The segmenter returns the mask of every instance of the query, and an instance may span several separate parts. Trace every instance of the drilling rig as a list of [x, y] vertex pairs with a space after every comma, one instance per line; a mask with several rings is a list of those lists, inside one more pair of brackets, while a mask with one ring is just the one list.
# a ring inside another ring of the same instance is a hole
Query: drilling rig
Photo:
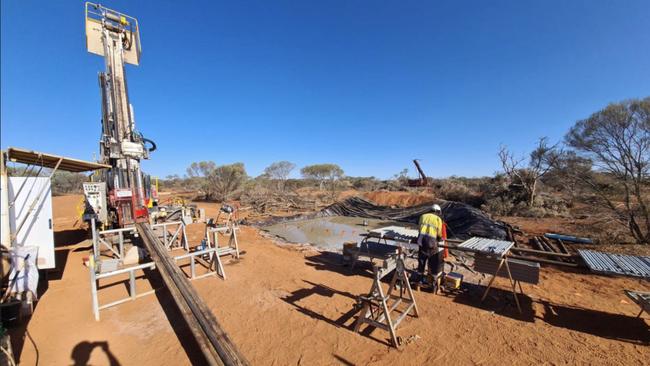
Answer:
[[99, 182], [84, 184], [88, 211], [95, 216], [102, 225], [108, 227], [123, 227], [149, 221], [148, 208], [152, 206], [157, 197], [157, 192], [152, 188], [150, 177], [141, 171], [141, 161], [149, 158], [149, 154], [156, 149], [155, 143], [145, 137], [136, 129], [134, 111], [129, 99], [125, 68], [125, 64], [139, 65], [141, 50], [138, 21], [132, 17], [96, 4], [86, 3], [86, 44], [89, 52], [103, 57], [105, 62], [105, 70], [98, 75], [101, 96], [102, 112], [99, 162], [112, 166], [100, 173]]
[[[210, 248], [172, 257], [170, 253], [173, 242], [182, 229], [187, 252], [189, 248], [184, 230], [185, 220], [175, 223], [181, 225], [168, 241], [166, 224], [153, 224], [149, 222], [161, 211], [149, 210], [158, 195], [151, 185], [151, 179], [142, 172], [140, 163], [157, 147], [154, 142], [147, 139], [136, 129], [133, 108], [129, 101], [125, 70], [125, 64], [139, 65], [141, 50], [138, 22], [135, 18], [93, 3], [86, 3], [86, 44], [89, 52], [104, 57], [106, 71], [99, 73], [102, 108], [102, 130], [100, 140], [100, 161], [102, 166], [111, 166], [100, 173], [99, 182], [85, 183], [86, 211], [84, 218], [90, 221], [93, 240], [93, 251], [88, 263], [91, 276], [92, 301], [95, 318], [99, 320], [99, 307], [97, 292], [99, 279], [129, 273], [130, 297], [100, 307], [107, 308], [144, 295], [136, 295], [135, 273], [146, 268], [156, 268], [203, 354], [208, 365], [248, 365], [247, 361], [239, 352], [210, 310], [197, 293], [180, 267], [178, 261], [190, 258], [191, 278], [195, 278], [194, 270], [196, 255], [204, 262], [209, 261], [207, 268], [211, 269], [219, 255], [218, 248]], [[123, 248], [125, 241], [144, 249], [152, 261], [127, 267]], [[106, 249], [116, 257], [107, 260], [101, 258], [100, 248]], [[101, 239], [99, 235], [109, 235], [118, 234], [118, 240]], [[96, 221], [102, 226], [113, 228], [109, 230], [97, 230]], [[154, 230], [161, 226], [162, 232]]]
[[430, 179], [426, 175], [420, 165], [418, 159], [413, 159], [413, 162], [419, 175], [419, 179], [409, 179], [408, 182], [408, 186], [413, 187], [424, 187], [429, 186], [431, 182]]

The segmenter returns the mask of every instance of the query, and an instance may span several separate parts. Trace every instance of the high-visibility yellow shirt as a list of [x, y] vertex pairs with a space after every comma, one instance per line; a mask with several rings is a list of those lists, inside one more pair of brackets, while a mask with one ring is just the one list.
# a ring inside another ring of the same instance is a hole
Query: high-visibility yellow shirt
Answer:
[[420, 234], [421, 234], [437, 238], [441, 237], [442, 233], [442, 219], [438, 216], [432, 213], [428, 213], [421, 216], [419, 220], [419, 230]]

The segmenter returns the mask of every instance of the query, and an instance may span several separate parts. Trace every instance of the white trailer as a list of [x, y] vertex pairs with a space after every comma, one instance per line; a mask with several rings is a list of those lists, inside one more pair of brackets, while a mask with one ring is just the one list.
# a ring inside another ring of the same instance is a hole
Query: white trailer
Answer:
[[[14, 246], [33, 246], [38, 248], [36, 264], [39, 269], [55, 269], [54, 240], [52, 204], [51, 183], [49, 177], [9, 177], [8, 182], [9, 206], [9, 221], [11, 233], [15, 233]], [[21, 230], [16, 229], [22, 224]]]
[[[18, 277], [18, 272], [24, 272], [22, 265], [16, 266], [13, 262], [23, 263], [27, 261], [33, 262], [39, 270], [55, 268], [54, 241], [51, 187], [51, 177], [58, 170], [63, 170], [71, 172], [82, 172], [110, 168], [108, 165], [74, 159], [28, 150], [16, 148], [10, 148], [5, 152], [0, 152], [0, 214], [2, 255], [12, 257], [12, 263], [14, 275], [10, 277], [8, 288], [4, 291], [0, 303], [8, 301], [15, 292], [24, 291], [15, 286], [18, 281], [22, 281]], [[21, 177], [9, 177], [7, 165], [9, 162], [26, 164]], [[36, 255], [26, 254], [30, 248], [37, 248]], [[0, 268], [0, 273], [3, 277], [8, 272], [6, 268]]]

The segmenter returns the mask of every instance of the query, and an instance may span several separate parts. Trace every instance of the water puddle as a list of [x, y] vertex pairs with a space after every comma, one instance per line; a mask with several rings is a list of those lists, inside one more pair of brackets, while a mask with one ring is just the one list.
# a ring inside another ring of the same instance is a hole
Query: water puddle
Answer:
[[[404, 223], [389, 220], [369, 219], [354, 217], [335, 216], [331, 217], [281, 223], [262, 228], [271, 234], [279, 237], [289, 242], [302, 244], [306, 243], [311, 244], [321, 249], [331, 251], [341, 251], [344, 242], [357, 242], [361, 240], [360, 234], [366, 233], [370, 230], [382, 227], [393, 225], [405, 226]], [[364, 226], [364, 220], [368, 226]]]

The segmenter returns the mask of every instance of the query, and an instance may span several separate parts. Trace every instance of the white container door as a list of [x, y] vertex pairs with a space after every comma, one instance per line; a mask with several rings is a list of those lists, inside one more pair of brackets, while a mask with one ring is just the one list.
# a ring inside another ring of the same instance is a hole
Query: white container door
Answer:
[[9, 177], [9, 203], [15, 202], [9, 211], [11, 232], [15, 234], [18, 227], [25, 220], [16, 236], [15, 246], [38, 246], [38, 257], [36, 262], [39, 269], [50, 269], [55, 267], [52, 203], [50, 178], [45, 177]]

